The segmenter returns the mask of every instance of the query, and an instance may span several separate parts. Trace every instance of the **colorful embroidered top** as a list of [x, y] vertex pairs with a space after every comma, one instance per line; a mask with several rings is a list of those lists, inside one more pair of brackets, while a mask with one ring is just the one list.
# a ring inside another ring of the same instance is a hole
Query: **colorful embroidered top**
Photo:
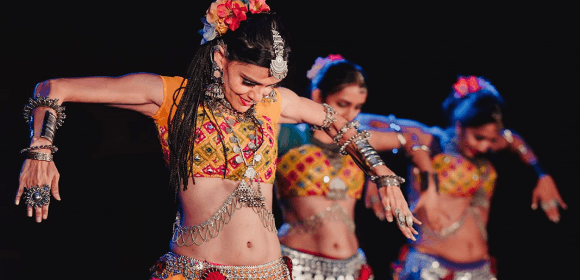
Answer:
[[489, 161], [482, 159], [478, 159], [479, 163], [477, 165], [470, 161], [458, 155], [442, 154], [435, 155], [432, 160], [434, 171], [437, 172], [439, 184], [439, 193], [462, 197], [472, 197], [479, 189], [483, 189], [488, 195], [492, 195], [497, 177], [496, 171]]
[[[209, 177], [224, 178], [240, 182], [246, 169], [245, 163], [237, 163], [235, 158], [240, 154], [233, 152], [235, 144], [230, 138], [235, 134], [241, 141], [240, 145], [244, 151], [248, 151], [250, 142], [257, 144], [263, 141], [263, 143], [255, 153], [244, 153], [246, 160], [250, 163], [254, 154], [261, 156], [261, 160], [256, 163], [254, 169], [259, 173], [257, 178], [260, 182], [273, 183], [276, 167], [277, 149], [276, 130], [281, 111], [281, 103], [278, 91], [276, 101], [268, 102], [259, 102], [256, 106], [256, 117], [262, 124], [262, 133], [258, 132], [256, 139], [249, 139], [254, 130], [252, 122], [241, 122], [235, 121], [232, 126], [233, 130], [228, 133], [226, 119], [235, 120], [237, 119], [224, 112], [223, 116], [215, 116], [212, 111], [200, 105], [198, 110], [196, 135], [194, 149], [194, 161], [190, 166], [195, 177]], [[173, 93], [180, 88], [184, 78], [180, 77], [171, 77], [161, 76], [164, 88], [164, 100], [156, 114], [152, 116], [157, 127], [165, 161], [169, 163], [170, 154], [168, 144], [168, 124], [170, 108], [173, 104]], [[225, 163], [221, 134], [225, 139], [224, 143], [227, 151], [227, 170]], [[180, 102], [181, 94], [176, 102]]]
[[311, 144], [307, 144], [300, 147], [291, 149], [278, 159], [277, 176], [277, 191], [280, 198], [288, 198], [298, 196], [309, 196], [313, 195], [324, 196], [340, 193], [341, 188], [345, 190], [347, 195], [357, 199], [361, 197], [365, 179], [363, 171], [356, 165], [350, 156], [343, 156], [339, 155], [335, 158], [326, 155], [320, 147]]

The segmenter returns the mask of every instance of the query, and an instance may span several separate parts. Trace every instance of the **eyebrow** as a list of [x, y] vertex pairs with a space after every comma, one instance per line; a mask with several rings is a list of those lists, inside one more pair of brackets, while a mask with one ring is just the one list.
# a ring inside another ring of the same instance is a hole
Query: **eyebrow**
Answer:
[[[263, 84], [256, 81], [249, 77], [244, 74], [241, 73], [242, 78], [247, 80], [251, 82], [256, 84], [257, 85], [263, 85]], [[271, 86], [274, 87], [276, 86], [280, 83], [275, 83], [267, 86]]]

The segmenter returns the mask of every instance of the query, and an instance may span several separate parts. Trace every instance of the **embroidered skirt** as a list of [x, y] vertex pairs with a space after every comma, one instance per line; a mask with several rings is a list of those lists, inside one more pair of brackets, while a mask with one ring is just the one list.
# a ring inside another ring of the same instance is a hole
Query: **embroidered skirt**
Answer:
[[373, 279], [373, 275], [372, 270], [366, 262], [366, 258], [363, 251], [359, 248], [356, 254], [346, 259], [332, 259], [314, 255], [303, 252], [281, 245], [282, 255], [289, 257], [292, 261], [292, 275], [294, 280], [369, 280]]
[[203, 261], [169, 252], [162, 256], [151, 269], [151, 280], [163, 279], [180, 280], [189, 280], [198, 279], [202, 280], [217, 279], [239, 279], [282, 280], [292, 280], [290, 272], [292, 264], [288, 257], [284, 257], [262, 265], [242, 266], [235, 266], [215, 264]]

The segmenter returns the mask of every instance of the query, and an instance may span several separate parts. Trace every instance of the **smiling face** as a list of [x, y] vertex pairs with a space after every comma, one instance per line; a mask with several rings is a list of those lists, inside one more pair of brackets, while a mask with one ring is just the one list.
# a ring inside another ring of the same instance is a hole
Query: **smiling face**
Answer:
[[223, 71], [224, 91], [225, 97], [236, 111], [245, 112], [254, 104], [261, 101], [264, 96], [268, 95], [281, 80], [275, 78], [271, 76], [268, 68], [236, 61], [229, 61], [224, 57], [222, 51], [215, 52], [216, 61]]
[[325, 103], [329, 105], [340, 115], [349, 121], [352, 121], [361, 111], [362, 107], [365, 103], [368, 95], [367, 89], [356, 84], [352, 84], [346, 86], [337, 92], [329, 95], [323, 100], [320, 90], [314, 90], [312, 94], [313, 100], [319, 103]]
[[458, 136], [458, 148], [461, 153], [462, 154], [467, 157], [473, 157], [488, 152], [495, 143], [500, 140], [497, 124], [493, 123], [488, 123], [477, 127], [470, 127], [462, 128], [458, 123], [456, 126], [456, 132]]

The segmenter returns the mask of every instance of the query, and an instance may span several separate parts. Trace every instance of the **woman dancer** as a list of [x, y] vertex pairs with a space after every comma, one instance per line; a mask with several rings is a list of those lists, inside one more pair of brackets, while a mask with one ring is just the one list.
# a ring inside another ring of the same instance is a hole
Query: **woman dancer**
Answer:
[[[351, 158], [341, 156], [339, 147], [328, 134], [315, 130], [310, 137], [301, 135], [291, 128], [282, 129], [280, 133], [289, 138], [280, 138], [282, 149], [288, 151], [278, 158], [276, 191], [278, 200], [283, 212], [284, 223], [278, 231], [283, 254], [293, 259], [293, 279], [373, 279], [372, 269], [367, 265], [364, 253], [360, 248], [355, 233], [354, 212], [356, 200], [361, 197], [365, 181], [365, 175]], [[325, 58], [318, 58], [307, 76], [311, 81], [310, 91], [313, 100], [319, 103], [326, 103], [347, 120], [354, 120], [360, 112], [368, 96], [364, 73], [361, 67], [337, 55], [330, 55]], [[401, 146], [397, 135], [388, 134], [383, 138], [385, 133], [373, 132], [370, 142], [378, 150], [389, 150]], [[284, 147], [294, 142], [303, 143], [306, 139], [309, 143], [288, 149]], [[380, 213], [384, 216], [383, 206]], [[402, 228], [407, 225], [398, 223]], [[380, 203], [377, 195], [376, 202]]]
[[[325, 131], [370, 174], [383, 178], [381, 191], [391, 205], [396, 205], [405, 215], [412, 217], [399, 187], [402, 179], [389, 170], [379, 158], [360, 153], [360, 149], [373, 150], [368, 142], [369, 132], [357, 130], [327, 105], [315, 103], [277, 85], [287, 74], [287, 59], [290, 50], [286, 42], [287, 35], [278, 18], [263, 1], [246, 1], [216, 0], [207, 11], [204, 21], [202, 44], [196, 53], [186, 77], [172, 77], [143, 73], [130, 74], [119, 77], [93, 77], [53, 79], [39, 83], [25, 110], [25, 119], [31, 123], [31, 144], [21, 151], [27, 155], [20, 174], [20, 183], [15, 200], [17, 205], [23, 197], [29, 217], [36, 216], [37, 223], [47, 218], [51, 193], [59, 201], [58, 183], [59, 175], [52, 158], [54, 134], [65, 118], [63, 102], [103, 103], [112, 106], [134, 110], [152, 118], [157, 126], [165, 158], [170, 169], [170, 185], [174, 188], [179, 206], [169, 251], [152, 268], [151, 279], [219, 279], [225, 277], [243, 279], [290, 279], [289, 259], [281, 255], [271, 208], [276, 156], [277, 152], [275, 128], [279, 122], [303, 122], [312, 124]], [[411, 227], [402, 227], [403, 234], [412, 238]]]
[[[442, 106], [450, 122], [450, 127], [444, 131], [438, 128], [424, 128], [414, 135], [414, 148], [429, 152], [432, 158], [433, 173], [423, 173], [411, 168], [409, 201], [413, 204], [420, 203], [424, 195], [433, 191], [423, 185], [425, 179], [436, 178], [437, 188], [436, 208], [426, 209], [419, 206], [415, 213], [425, 222], [420, 228], [420, 235], [417, 241], [412, 242], [401, 250], [400, 261], [394, 264], [394, 279], [495, 279], [495, 275], [491, 268], [486, 229], [488, 219], [490, 200], [493, 194], [497, 176], [496, 170], [485, 156], [489, 153], [507, 149], [518, 154], [523, 162], [532, 166], [538, 175], [538, 182], [533, 192], [532, 208], [537, 207], [537, 203], [541, 201], [541, 207], [551, 221], [558, 222], [560, 217], [558, 207], [567, 208], [560, 196], [552, 177], [543, 171], [535, 155], [520, 136], [504, 127], [502, 122], [503, 100], [493, 85], [481, 77], [471, 76], [459, 78]], [[376, 126], [387, 127], [393, 123], [405, 123], [402, 121], [381, 119], [377, 117], [373, 122]]]

